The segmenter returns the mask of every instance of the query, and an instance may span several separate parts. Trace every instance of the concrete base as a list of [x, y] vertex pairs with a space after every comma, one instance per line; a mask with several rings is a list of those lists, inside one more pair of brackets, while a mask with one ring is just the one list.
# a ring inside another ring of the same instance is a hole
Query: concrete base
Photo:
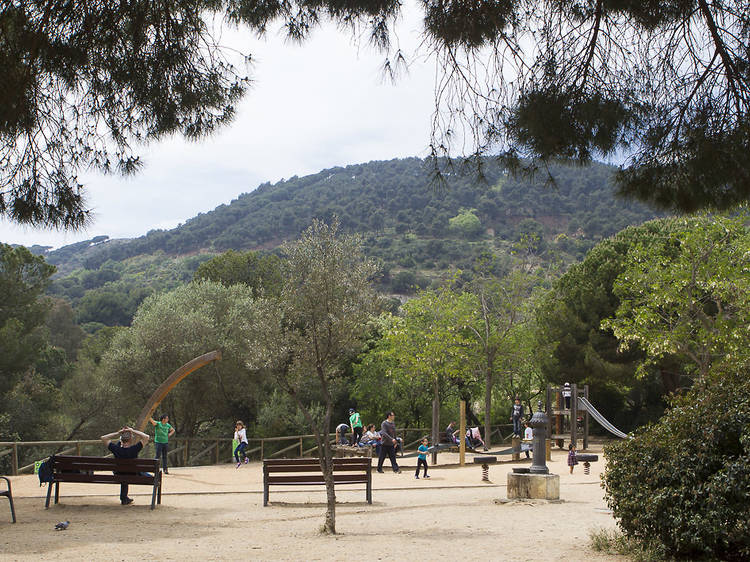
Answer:
[[526, 474], [508, 473], [507, 478], [507, 495], [508, 499], [534, 499], [559, 500], [559, 475], [553, 474]]

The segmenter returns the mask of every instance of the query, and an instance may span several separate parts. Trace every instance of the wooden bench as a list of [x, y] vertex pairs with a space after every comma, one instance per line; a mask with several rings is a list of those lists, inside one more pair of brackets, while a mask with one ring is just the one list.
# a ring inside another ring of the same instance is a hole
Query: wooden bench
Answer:
[[61, 482], [143, 485], [153, 486], [151, 508], [155, 508], [156, 503], [161, 504], [162, 476], [158, 459], [151, 459], [147, 458], [123, 459], [89, 456], [71, 456], [57, 455], [52, 458], [53, 479], [48, 485], [45, 508], [49, 508], [51, 492], [54, 483], [55, 491], [55, 505], [59, 500], [59, 486]]
[[[302, 459], [263, 459], [263, 482], [264, 488], [263, 505], [268, 506], [269, 486], [326, 485], [320, 464], [317, 458], [306, 458]], [[366, 501], [372, 505], [372, 469], [371, 458], [332, 458], [334, 484], [366, 484]]]

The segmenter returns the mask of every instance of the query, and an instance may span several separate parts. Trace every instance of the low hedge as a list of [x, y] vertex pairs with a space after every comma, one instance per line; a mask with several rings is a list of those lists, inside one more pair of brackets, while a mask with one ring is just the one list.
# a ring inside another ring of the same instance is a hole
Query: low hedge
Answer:
[[659, 546], [671, 557], [693, 559], [750, 560], [750, 373], [714, 373], [685, 394], [673, 400], [670, 408], [661, 420], [637, 433], [635, 437], [606, 447], [607, 467], [602, 477], [606, 500], [624, 533], [629, 537]]

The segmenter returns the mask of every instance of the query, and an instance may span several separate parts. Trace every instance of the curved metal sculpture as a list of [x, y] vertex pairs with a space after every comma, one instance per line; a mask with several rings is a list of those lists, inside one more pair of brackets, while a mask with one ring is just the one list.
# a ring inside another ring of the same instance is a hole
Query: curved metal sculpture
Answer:
[[135, 427], [140, 431], [144, 431], [147, 423], [155, 410], [161, 402], [172, 389], [189, 374], [201, 367], [213, 361], [221, 360], [222, 356], [220, 351], [216, 350], [202, 355], [193, 359], [176, 370], [156, 389], [141, 412], [136, 422]]

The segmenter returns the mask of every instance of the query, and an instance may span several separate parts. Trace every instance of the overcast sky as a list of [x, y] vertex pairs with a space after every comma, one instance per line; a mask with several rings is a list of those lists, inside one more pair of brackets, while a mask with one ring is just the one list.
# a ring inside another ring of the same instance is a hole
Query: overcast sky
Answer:
[[[140, 173], [128, 179], [90, 174], [81, 175], [95, 220], [87, 230], [71, 233], [18, 227], [0, 219], [0, 242], [29, 245], [39, 244], [57, 247], [103, 234], [115, 238], [140, 236], [152, 229], [174, 227], [201, 212], [207, 212], [268, 181], [315, 173], [324, 168], [399, 157], [426, 156], [433, 108], [434, 63], [412, 57], [408, 74], [402, 74], [395, 85], [383, 79], [382, 66], [386, 56], [367, 45], [354, 45], [350, 35], [329, 24], [317, 30], [311, 39], [301, 45], [289, 44], [273, 31], [263, 40], [248, 38], [237, 44], [257, 61], [250, 73], [255, 82], [239, 107], [235, 121], [213, 136], [196, 143], [188, 143], [178, 138], [168, 139], [139, 151], [146, 164]], [[400, 45], [407, 55], [413, 55], [418, 44], [420, 22], [414, 12], [398, 25]]]

